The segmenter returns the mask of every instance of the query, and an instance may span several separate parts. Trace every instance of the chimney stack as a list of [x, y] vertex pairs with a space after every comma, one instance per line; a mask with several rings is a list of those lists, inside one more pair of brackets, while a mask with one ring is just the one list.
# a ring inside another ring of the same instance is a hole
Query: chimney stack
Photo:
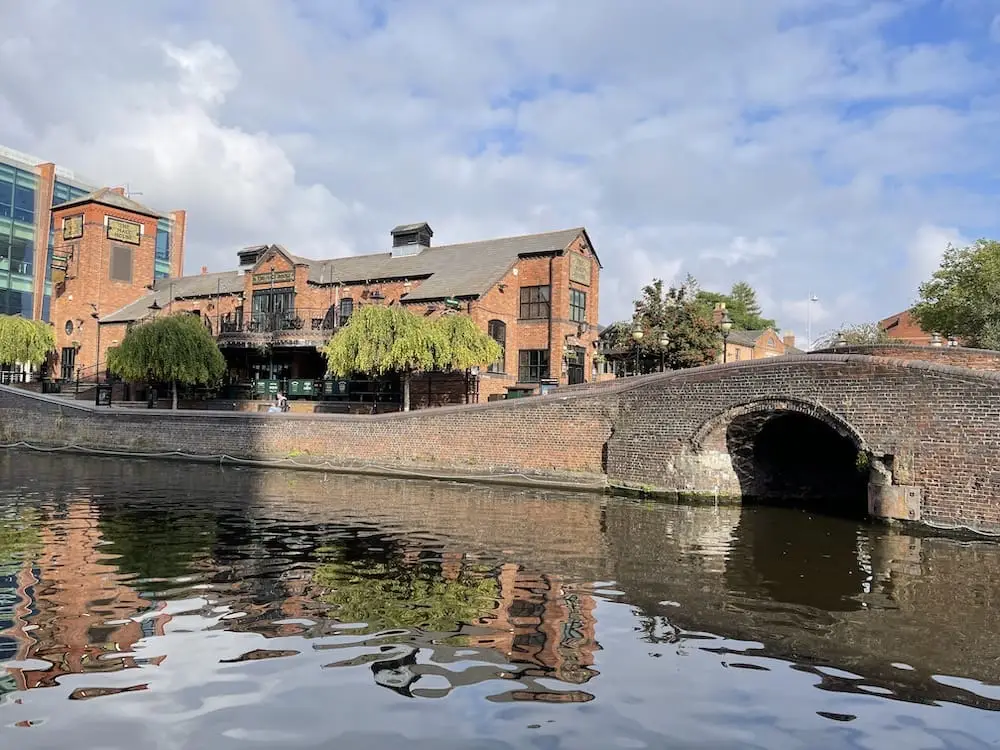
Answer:
[[790, 332], [783, 335], [783, 343], [786, 348], [795, 348], [796, 337], [793, 333]]
[[125, 187], [120, 186], [110, 188], [111, 192], [123, 197], [126, 197], [125, 192]]
[[208, 269], [207, 266], [202, 266], [201, 269], [201, 275], [205, 275], [208, 273]]

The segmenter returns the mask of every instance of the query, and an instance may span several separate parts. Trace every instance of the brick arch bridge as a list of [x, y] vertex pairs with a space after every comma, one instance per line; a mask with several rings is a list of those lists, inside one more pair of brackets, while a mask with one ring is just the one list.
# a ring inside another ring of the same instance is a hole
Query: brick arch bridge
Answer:
[[872, 515], [1000, 533], [1000, 371], [1000, 355], [966, 350], [935, 350], [924, 347], [904, 351], [791, 355], [563, 388], [546, 396], [373, 416], [108, 409], [0, 386], [0, 445], [23, 441], [38, 445], [156, 454], [173, 451], [204, 458], [274, 459], [336, 470], [402, 473], [425, 477], [540, 482], [567, 487], [624, 487], [726, 500], [754, 497], [805, 497], [827, 493], [870, 508]]
[[[625, 385], [612, 384], [618, 398], [606, 447], [606, 471], [611, 484], [708, 497], [799, 497], [864, 492], [872, 515], [987, 530], [1000, 530], [1000, 373], [931, 362], [853, 354], [826, 353], [782, 357], [647, 376]], [[793, 476], [769, 476], [772, 468]]]

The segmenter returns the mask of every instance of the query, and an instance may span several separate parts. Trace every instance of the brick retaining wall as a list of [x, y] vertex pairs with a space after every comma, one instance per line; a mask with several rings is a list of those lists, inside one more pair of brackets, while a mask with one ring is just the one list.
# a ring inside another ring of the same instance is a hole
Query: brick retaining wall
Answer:
[[562, 389], [547, 396], [414, 412], [370, 416], [99, 409], [64, 399], [0, 387], [0, 440], [154, 453], [178, 451], [205, 456], [227, 455], [247, 459], [289, 459], [363, 470], [404, 470], [441, 475], [525, 474], [548, 480], [600, 488], [607, 483], [670, 493], [704, 494], [737, 499], [746, 491], [730, 460], [731, 420], [750, 413], [773, 414], [794, 411], [814, 417], [852, 440], [859, 450], [884, 465], [893, 486], [919, 493], [919, 512], [914, 516], [886, 514], [944, 526], [965, 526], [982, 531], [1000, 531], [1000, 374], [931, 363], [837, 353], [788, 356], [719, 365]]

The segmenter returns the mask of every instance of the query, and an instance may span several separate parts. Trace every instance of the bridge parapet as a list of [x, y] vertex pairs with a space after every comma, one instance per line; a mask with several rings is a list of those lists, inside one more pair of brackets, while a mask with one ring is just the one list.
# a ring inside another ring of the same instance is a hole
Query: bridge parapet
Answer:
[[971, 369], [991, 371], [1000, 371], [1000, 351], [974, 348], [943, 346], [939, 347], [891, 342], [884, 344], [857, 346], [843, 346], [812, 351], [808, 356], [823, 354], [873, 356], [908, 361], [925, 361]]

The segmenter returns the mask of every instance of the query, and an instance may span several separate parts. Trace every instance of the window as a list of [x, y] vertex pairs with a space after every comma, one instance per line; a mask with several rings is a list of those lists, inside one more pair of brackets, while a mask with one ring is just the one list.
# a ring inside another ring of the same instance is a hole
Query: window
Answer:
[[132, 284], [133, 261], [132, 252], [132, 248], [119, 245], [113, 245], [111, 249], [110, 260], [110, 269], [109, 278], [112, 280]]
[[543, 379], [549, 377], [549, 354], [548, 350], [521, 350], [519, 353], [519, 360], [518, 381], [527, 383], [530, 382], [539, 382]]
[[17, 170], [14, 186], [13, 197], [13, 218], [17, 221], [34, 224], [35, 195], [35, 188], [37, 184], [37, 178], [29, 173]]
[[12, 214], [13, 196], [15, 173], [13, 168], [6, 165], [0, 164], [0, 218], [11, 218]]
[[574, 289], [570, 289], [570, 321], [582, 323], [586, 322], [586, 292]]
[[506, 338], [506, 326], [503, 321], [494, 319], [488, 322], [488, 335], [501, 347], [501, 353], [499, 358], [488, 366], [488, 372], [499, 373], [505, 372]]
[[520, 312], [519, 317], [523, 319], [544, 319], [549, 317], [550, 305], [550, 288], [547, 284], [543, 286], [525, 287], [520, 288]]
[[344, 325], [348, 320], [353, 312], [354, 300], [348, 297], [340, 300], [339, 315], [339, 319], [340, 325]]
[[170, 257], [170, 232], [159, 228], [157, 230], [155, 244], [155, 260], [168, 261]]

